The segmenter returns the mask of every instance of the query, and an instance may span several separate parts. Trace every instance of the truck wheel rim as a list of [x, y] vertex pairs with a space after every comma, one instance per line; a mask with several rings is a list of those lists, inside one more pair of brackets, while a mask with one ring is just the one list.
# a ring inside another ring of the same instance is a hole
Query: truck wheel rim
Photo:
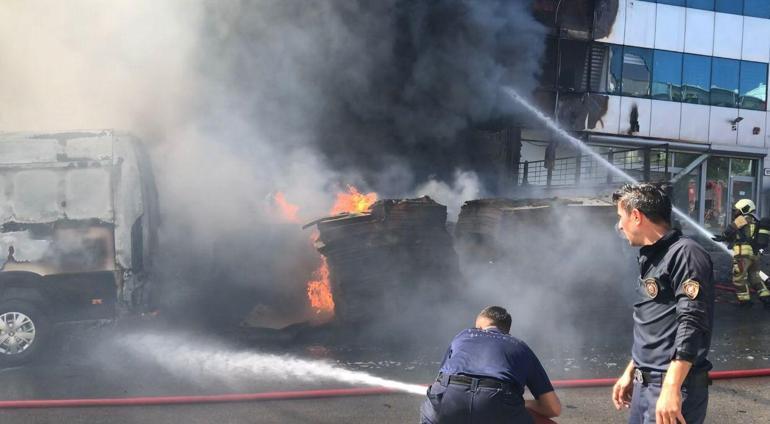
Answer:
[[0, 354], [7, 355], [13, 355], [20, 354], [27, 350], [34, 342], [36, 335], [36, 331], [34, 323], [27, 315], [19, 312], [7, 312], [0, 315]]

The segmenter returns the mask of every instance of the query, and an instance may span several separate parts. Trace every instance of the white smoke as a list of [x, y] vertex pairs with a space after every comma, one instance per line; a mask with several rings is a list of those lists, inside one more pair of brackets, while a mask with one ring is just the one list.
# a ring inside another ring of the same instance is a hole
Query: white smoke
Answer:
[[456, 222], [462, 206], [468, 200], [478, 199], [483, 193], [482, 185], [477, 175], [473, 172], [468, 171], [456, 170], [454, 174], [454, 179], [451, 184], [433, 179], [418, 187], [415, 191], [415, 197], [428, 196], [439, 203], [446, 205], [447, 209], [448, 220]]

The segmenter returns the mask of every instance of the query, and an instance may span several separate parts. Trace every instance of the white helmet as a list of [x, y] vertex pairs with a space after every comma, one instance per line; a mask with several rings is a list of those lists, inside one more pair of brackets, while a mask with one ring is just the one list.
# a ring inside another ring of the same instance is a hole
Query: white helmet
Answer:
[[753, 201], [749, 199], [740, 199], [735, 203], [734, 208], [739, 211], [743, 214], [753, 213], [756, 209], [755, 205]]

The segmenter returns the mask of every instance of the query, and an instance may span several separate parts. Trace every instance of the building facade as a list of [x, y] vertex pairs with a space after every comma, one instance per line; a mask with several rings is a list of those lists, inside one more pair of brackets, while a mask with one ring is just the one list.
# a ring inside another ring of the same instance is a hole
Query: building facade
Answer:
[[[592, 149], [638, 180], [671, 182], [675, 205], [714, 233], [722, 230], [728, 221], [732, 202], [742, 198], [752, 198], [764, 215], [770, 210], [768, 203], [770, 169], [765, 170], [764, 158], [770, 150], [770, 113], [767, 100], [770, 56], [770, 0], [536, 0], [533, 5], [535, 16], [550, 29], [539, 90], [534, 93], [540, 108], [550, 113], [559, 124], [586, 142]], [[590, 156], [577, 152], [573, 146], [559, 141], [542, 129], [525, 127], [521, 133], [521, 151], [516, 180], [519, 185], [556, 187], [592, 183], [610, 185], [621, 182]]]

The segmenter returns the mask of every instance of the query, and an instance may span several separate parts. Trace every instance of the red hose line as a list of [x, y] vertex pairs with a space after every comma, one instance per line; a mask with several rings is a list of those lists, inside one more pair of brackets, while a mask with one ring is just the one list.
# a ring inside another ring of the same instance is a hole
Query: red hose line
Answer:
[[[318, 390], [273, 392], [269, 392], [245, 394], [232, 394], [189, 396], [170, 396], [119, 398], [28, 400], [16, 400], [0, 401], [0, 409], [27, 408], [49, 408], [103, 406], [138, 406], [180, 404], [233, 402], [279, 400], [304, 399], [389, 394], [400, 393], [396, 390], [384, 388], [373, 387], [365, 388], [324, 389]], [[617, 379], [611, 378], [595, 379], [555, 380], [551, 383], [556, 388], [604, 387], [613, 385]], [[713, 380], [757, 377], [770, 377], [770, 368], [763, 369], [715, 371], [708, 373]]]
[[122, 398], [84, 399], [21, 400], [0, 401], [0, 408], [42, 408], [65, 407], [96, 406], [124, 406], [208, 403], [277, 400], [321, 398], [326, 397], [356, 396], [397, 393], [393, 389], [373, 387], [367, 388], [328, 389], [300, 391], [269, 392], [246, 394], [233, 394], [186, 396], [166, 396]]
[[737, 290], [735, 287], [731, 286], [724, 285], [720, 284], [716, 284], [713, 286], [717, 289], [725, 291], [736, 292]]

